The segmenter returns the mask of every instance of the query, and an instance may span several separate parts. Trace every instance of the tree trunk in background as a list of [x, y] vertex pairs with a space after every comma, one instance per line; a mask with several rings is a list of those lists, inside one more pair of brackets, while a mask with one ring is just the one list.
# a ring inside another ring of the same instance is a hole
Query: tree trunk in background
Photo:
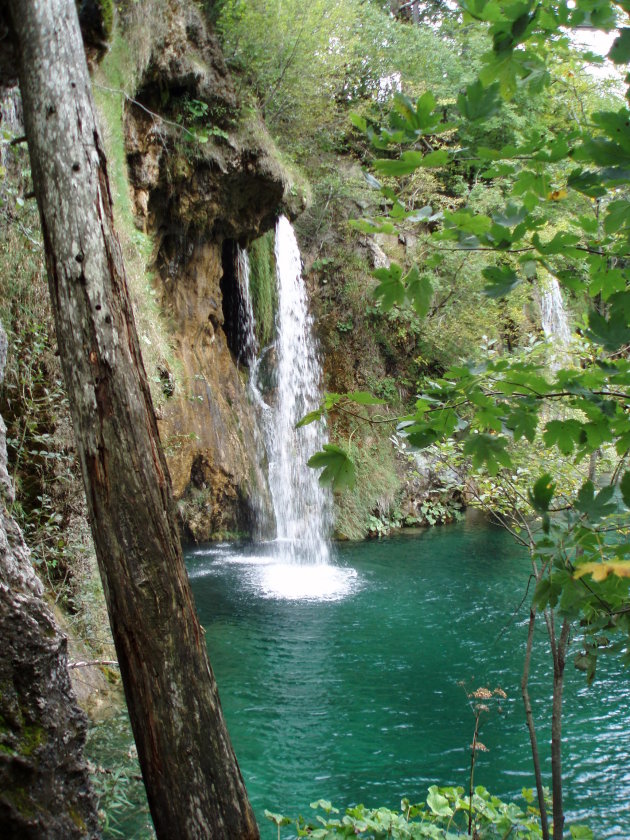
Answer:
[[173, 508], [170, 481], [161, 447], [135, 329], [120, 248], [114, 230], [105, 157], [97, 125], [74, 0], [8, 0], [20, 52], [20, 80], [35, 192], [40, 212], [50, 289], [59, 345], [88, 502], [91, 524], [133, 730], [154, 824], [159, 838], [256, 838], [258, 831], [228, 736], [183, 560]]
[[[19, 528], [6, 509], [13, 501], [13, 487], [7, 471], [6, 429], [0, 416], [0, 638], [2, 642], [0, 665], [0, 834], [4, 840], [72, 840], [98, 836], [98, 821], [86, 763], [83, 756], [86, 730], [85, 716], [77, 706], [67, 670], [66, 642], [44, 600], [42, 586], [33, 568]], [[3, 377], [6, 354], [6, 337], [0, 324], [0, 385]]]

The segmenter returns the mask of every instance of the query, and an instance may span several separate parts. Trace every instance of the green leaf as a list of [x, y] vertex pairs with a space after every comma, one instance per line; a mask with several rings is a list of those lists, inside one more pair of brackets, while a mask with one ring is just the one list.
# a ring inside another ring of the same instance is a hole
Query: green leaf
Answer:
[[367, 128], [367, 123], [365, 118], [354, 112], [350, 112], [349, 118], [351, 122], [358, 130], [362, 132], [366, 132]]
[[611, 61], [616, 64], [625, 64], [630, 62], [630, 28], [619, 28], [619, 35], [614, 41], [608, 55]]
[[529, 494], [529, 498], [533, 508], [540, 513], [546, 513], [548, 510], [555, 491], [556, 486], [550, 474], [546, 473], [537, 480]]
[[573, 419], [563, 421], [559, 420], [549, 421], [546, 425], [543, 437], [545, 444], [549, 447], [556, 446], [563, 455], [570, 455], [577, 444], [585, 442], [585, 435], [583, 424], [577, 420]]
[[580, 512], [589, 517], [592, 521], [596, 521], [610, 514], [614, 513], [617, 509], [617, 505], [611, 502], [615, 489], [613, 485], [605, 485], [596, 495], [593, 481], [587, 480], [579, 490], [575, 504], [576, 509]]
[[495, 113], [499, 108], [501, 103], [499, 91], [499, 84], [496, 82], [485, 88], [478, 79], [466, 88], [465, 94], [460, 93], [457, 99], [457, 107], [463, 117], [469, 121], [477, 121], [485, 119]]
[[589, 314], [588, 320], [589, 326], [588, 335], [594, 342], [603, 346], [606, 350], [615, 351], [626, 344], [630, 343], [630, 325], [623, 311], [612, 312], [608, 320], [593, 309]]
[[324, 486], [331, 486], [333, 491], [337, 492], [354, 487], [356, 479], [355, 465], [345, 450], [333, 444], [323, 444], [323, 450], [314, 454], [307, 462], [308, 466], [314, 468], [324, 467], [318, 481]]
[[626, 471], [622, 477], [620, 484], [620, 489], [624, 503], [626, 507], [630, 508], [630, 471]]
[[403, 280], [406, 286], [406, 297], [409, 302], [419, 317], [424, 318], [428, 313], [433, 293], [433, 287], [429, 275], [425, 274], [420, 275], [418, 268], [415, 264]]
[[569, 256], [576, 256], [580, 253], [575, 251], [574, 246], [579, 243], [580, 239], [578, 235], [565, 232], [558, 232], [549, 242], [543, 243], [537, 233], [533, 235], [532, 240], [534, 245], [539, 252], [544, 255], [550, 255], [563, 254]]
[[604, 222], [604, 228], [607, 234], [611, 234], [616, 232], [623, 228], [630, 226], [630, 202], [626, 200], [618, 200], [610, 202], [606, 209], [606, 216]]
[[347, 399], [361, 405], [379, 405], [387, 403], [384, 399], [377, 398], [368, 392], [362, 391], [354, 391], [346, 394]]
[[422, 166], [424, 157], [420, 151], [404, 151], [399, 160], [379, 159], [374, 161], [374, 168], [385, 175], [398, 176], [409, 174]]
[[538, 416], [536, 412], [521, 408], [514, 408], [509, 414], [506, 419], [506, 426], [513, 432], [514, 440], [518, 441], [522, 436], [532, 444], [535, 439], [538, 422]]
[[485, 465], [489, 474], [493, 476], [497, 474], [501, 466], [508, 467], [512, 466], [511, 458], [506, 450], [507, 439], [501, 436], [495, 436], [483, 433], [469, 436], [464, 445], [464, 453], [471, 456], [473, 465], [477, 469]]
[[533, 599], [533, 603], [539, 610], [543, 610], [547, 605], [549, 601], [551, 592], [551, 584], [549, 579], [545, 577], [538, 582], [535, 589]]
[[292, 820], [288, 817], [280, 814], [270, 812], [269, 810], [265, 809], [264, 812], [264, 816], [278, 826], [282, 827], [291, 824]]
[[373, 276], [381, 282], [375, 289], [373, 293], [375, 298], [381, 300], [381, 305], [384, 311], [388, 311], [395, 305], [403, 305], [406, 295], [406, 290], [402, 280], [402, 270], [400, 266], [393, 262], [389, 268], [381, 268], [373, 271]]
[[316, 421], [321, 420], [322, 416], [322, 409], [318, 409], [308, 413], [300, 419], [296, 425], [296, 428], [300, 428], [309, 424]]
[[437, 816], [450, 817], [453, 815], [453, 811], [449, 805], [447, 798], [440, 793], [436, 785], [432, 785], [429, 789], [429, 792], [427, 798], [427, 804], [432, 813]]
[[482, 274], [490, 282], [483, 290], [485, 295], [492, 298], [499, 298], [504, 297], [516, 287], [521, 281], [515, 271], [508, 267], [502, 266], [494, 266], [483, 269]]
[[433, 151], [423, 156], [420, 166], [427, 168], [432, 168], [442, 166], [448, 163], [450, 159], [450, 154], [445, 148], [440, 150]]
[[573, 825], [570, 829], [572, 840], [594, 840], [594, 835], [591, 829], [587, 826]]
[[314, 802], [310, 803], [310, 807], [313, 809], [321, 808], [323, 810], [327, 813], [339, 813], [339, 809], [333, 807], [331, 802], [327, 800], [321, 799]]

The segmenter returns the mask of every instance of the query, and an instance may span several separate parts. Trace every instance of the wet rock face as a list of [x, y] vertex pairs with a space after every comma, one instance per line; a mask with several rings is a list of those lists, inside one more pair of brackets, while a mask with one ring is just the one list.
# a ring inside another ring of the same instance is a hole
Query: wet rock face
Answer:
[[[2, 643], [0, 662], [0, 836], [6, 838], [63, 840], [99, 836], [95, 805], [83, 752], [87, 720], [76, 704], [67, 669], [66, 642], [42, 596], [42, 586], [32, 567], [29, 553], [19, 528], [6, 508], [13, 500], [13, 489], [7, 470], [6, 429], [0, 416], [0, 636]], [[6, 359], [6, 337], [0, 325], [0, 385]]]
[[172, 339], [179, 368], [177, 386], [161, 411], [160, 430], [186, 537], [200, 541], [237, 533], [250, 533], [258, 510], [258, 523], [271, 520], [268, 486], [260, 464], [253, 409], [247, 397], [245, 374], [226, 338], [222, 277], [235, 283], [233, 268], [225, 265], [226, 240], [244, 245], [273, 226], [278, 213], [297, 203], [262, 122], [253, 114], [242, 115], [219, 45], [196, 9], [181, 2], [164, 39], [154, 47], [133, 102], [128, 103], [125, 115], [126, 150], [137, 224], [155, 238], [155, 269], [162, 307], [172, 328]]

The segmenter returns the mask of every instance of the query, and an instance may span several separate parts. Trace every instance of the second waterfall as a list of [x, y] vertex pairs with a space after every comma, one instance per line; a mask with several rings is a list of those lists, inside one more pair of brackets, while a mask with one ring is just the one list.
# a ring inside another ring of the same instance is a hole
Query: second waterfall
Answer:
[[[258, 357], [250, 362], [250, 389], [259, 411], [268, 462], [269, 483], [276, 522], [276, 553], [279, 559], [294, 564], [314, 565], [328, 563], [330, 553], [328, 540], [331, 524], [331, 501], [329, 495], [318, 483], [317, 473], [307, 466], [307, 459], [327, 441], [322, 423], [313, 423], [296, 430], [296, 425], [303, 416], [318, 407], [321, 399], [321, 368], [312, 329], [313, 323], [308, 311], [306, 292], [302, 278], [300, 253], [292, 226], [285, 217], [280, 217], [276, 225], [275, 254], [278, 299], [276, 319], [276, 339], [274, 345], [263, 349]], [[265, 388], [260, 385], [262, 367], [271, 374]]]

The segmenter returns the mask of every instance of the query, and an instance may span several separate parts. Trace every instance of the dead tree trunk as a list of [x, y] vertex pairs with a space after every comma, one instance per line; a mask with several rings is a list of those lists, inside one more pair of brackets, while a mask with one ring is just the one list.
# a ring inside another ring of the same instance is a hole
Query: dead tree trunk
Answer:
[[19, 48], [20, 80], [35, 192], [40, 212], [50, 289], [59, 345], [88, 502], [91, 524], [133, 730], [154, 823], [159, 838], [254, 838], [259, 835], [225, 725], [183, 561], [173, 508], [170, 481], [160, 442], [133, 319], [120, 248], [114, 229], [105, 157], [96, 120], [74, 0], [8, 1]]

